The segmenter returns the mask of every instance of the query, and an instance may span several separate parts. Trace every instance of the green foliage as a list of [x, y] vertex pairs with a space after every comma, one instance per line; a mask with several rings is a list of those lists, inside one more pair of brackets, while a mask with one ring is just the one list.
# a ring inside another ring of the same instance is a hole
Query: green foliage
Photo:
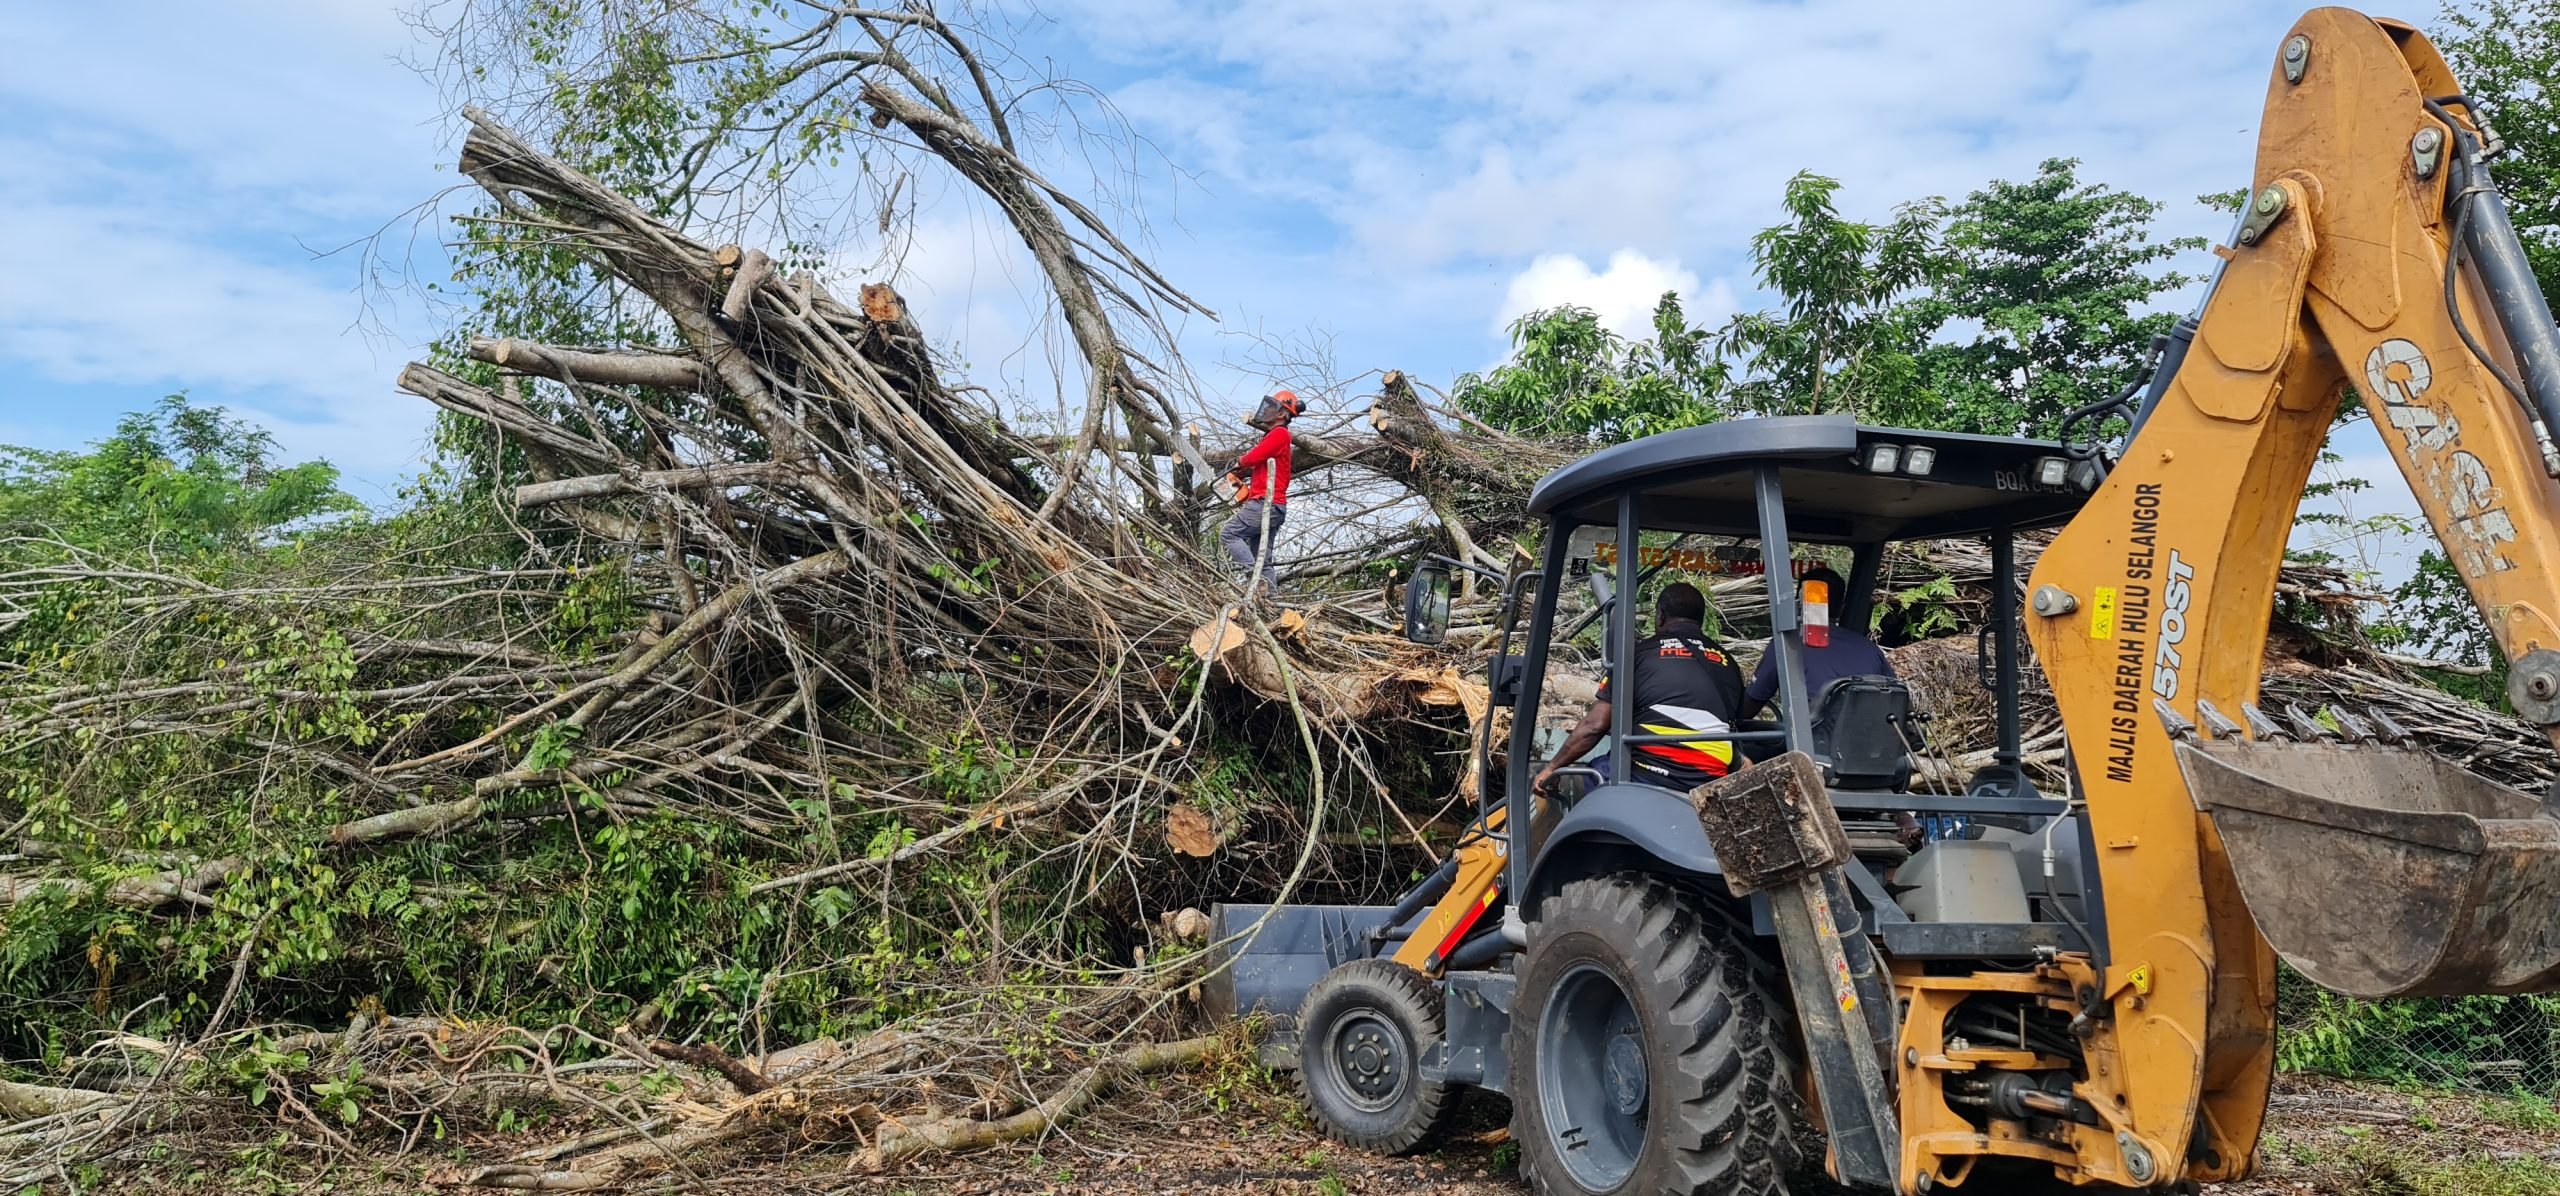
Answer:
[[1939, 573], [1918, 586], [1889, 593], [1882, 604], [1884, 610], [1900, 616], [1902, 637], [1911, 640], [1925, 639], [1954, 632], [1960, 625], [1960, 616], [1954, 605], [1961, 596], [1951, 576]]
[[927, 745], [925, 783], [928, 790], [947, 803], [966, 806], [976, 805], [1000, 795], [1022, 764], [1022, 751], [1012, 744], [967, 731], [955, 732], [946, 743]]
[[2560, 1107], [2556, 1109], [2551, 1096], [2528, 1092], [2517, 1092], [2505, 1096], [2488, 1099], [2481, 1103], [2480, 1112], [2485, 1119], [2508, 1128], [2539, 1134], [2560, 1133]]
[[2155, 241], [2149, 231], [2163, 204], [2081, 178], [2074, 159], [2050, 159], [2028, 181], [1994, 181], [1951, 210], [1946, 226], [1944, 270], [1932, 292], [1912, 304], [1911, 321], [1935, 329], [1950, 325], [1979, 328], [1969, 339], [1935, 342], [1920, 352], [1922, 385], [1899, 393], [1924, 400], [1924, 407], [1887, 400], [1881, 415], [1894, 422], [1997, 435], [2057, 435], [2062, 414], [2114, 396], [2142, 374], [2153, 338], [2167, 332], [2176, 317], [2150, 308], [2161, 296], [2199, 280], [2164, 267], [2177, 254], [2204, 248], [2202, 237]]
[[275, 1050], [262, 1038], [244, 1049], [233, 1052], [223, 1059], [221, 1065], [226, 1077], [245, 1097], [253, 1107], [265, 1106], [281, 1074], [302, 1070], [310, 1063], [308, 1052], [282, 1052]]
[[313, 1084], [311, 1089], [323, 1111], [335, 1113], [344, 1124], [353, 1125], [361, 1118], [365, 1101], [373, 1097], [373, 1090], [362, 1082], [362, 1066], [360, 1061], [350, 1061], [345, 1072], [330, 1079]]
[[[1247, 1107], [1264, 1102], [1279, 1086], [1273, 1072], [1261, 1063], [1259, 1053], [1248, 1044], [1217, 1050], [1207, 1061], [1200, 1087], [1216, 1111], [1224, 1113], [1234, 1108]], [[1234, 1041], [1242, 1044], [1261, 1042], [1268, 1032], [1268, 1015], [1258, 1010], [1246, 1015]]]
[[1751, 253], [1758, 280], [1782, 300], [1779, 310], [1739, 315], [1716, 337], [1718, 350], [1735, 363], [1729, 399], [1737, 410], [1760, 414], [1843, 412], [1862, 415], [1912, 390], [1919, 380], [1918, 355], [1935, 327], [1904, 301], [1913, 290], [1935, 281], [1945, 266], [1938, 239], [1945, 206], [1934, 198], [1900, 205], [1886, 224], [1869, 224], [1843, 218], [1834, 204], [1838, 180], [1802, 171], [1789, 180], [1782, 203], [1789, 219], [1754, 236]]
[[554, 646], [573, 658], [590, 657], [609, 649], [619, 635], [629, 629], [637, 616], [625, 567], [617, 560], [589, 568], [571, 567], [572, 578], [553, 609], [551, 628]]
[[2451, 1159], [2435, 1158], [2395, 1143], [2367, 1138], [2363, 1127], [2345, 1127], [2341, 1131], [2354, 1139], [2341, 1158], [2354, 1172], [2349, 1190], [2389, 1196], [2560, 1196], [2560, 1166], [2529, 1154], [2469, 1152]]
[[2422, 1000], [2366, 1001], [2320, 990], [2288, 968], [2280, 972], [2278, 1062], [2281, 1069], [2439, 1085], [2471, 1085], [2503, 1074], [2509, 1083], [2545, 1088], [2560, 1082], [2560, 1043], [2553, 1042], [2553, 1018], [2560, 1013], [2560, 998], [2545, 996], [2476, 996]]
[[1654, 339], [1632, 342], [1601, 326], [1595, 313], [1573, 305], [1529, 313], [1511, 324], [1513, 358], [1484, 375], [1463, 374], [1452, 390], [1459, 408], [1486, 422], [1523, 435], [1578, 438], [1611, 443], [1711, 421], [1719, 414], [1712, 404], [1723, 382], [1724, 365], [1707, 355], [1704, 335], [1688, 327], [1676, 293], [1665, 293], [1656, 306]]
[[[321, 461], [280, 465], [273, 436], [217, 408], [196, 406], [181, 392], [120, 420], [114, 434], [83, 452], [55, 452], [0, 446], [0, 526], [90, 551], [144, 553], [194, 558], [266, 542], [289, 530], [360, 509], [337, 485], [337, 470]], [[0, 559], [24, 559], [53, 552], [20, 545], [0, 547]]]

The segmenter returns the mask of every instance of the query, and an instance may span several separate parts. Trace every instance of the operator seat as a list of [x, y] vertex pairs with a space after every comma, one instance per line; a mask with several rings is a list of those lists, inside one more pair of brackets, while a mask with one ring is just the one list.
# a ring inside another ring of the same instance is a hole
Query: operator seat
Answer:
[[1911, 728], [1911, 694], [1904, 682], [1883, 674], [1842, 677], [1827, 683], [1813, 702], [1812, 754], [1824, 767], [1827, 784], [1836, 789], [1868, 791], [1901, 791], [1907, 788], [1914, 770], [1908, 747], [1914, 738]]

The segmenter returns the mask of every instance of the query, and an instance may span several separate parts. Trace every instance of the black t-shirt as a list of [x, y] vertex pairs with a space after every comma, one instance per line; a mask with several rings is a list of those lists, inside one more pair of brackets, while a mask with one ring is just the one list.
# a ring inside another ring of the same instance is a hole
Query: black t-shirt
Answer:
[[[1637, 707], [1633, 718], [1636, 733], [1676, 734], [1685, 731], [1717, 732], [1731, 729], [1743, 702], [1744, 681], [1728, 654], [1693, 621], [1672, 622], [1637, 644], [1633, 661]], [[1725, 739], [1704, 739], [1636, 745], [1631, 758], [1635, 779], [1684, 790], [1726, 774], [1735, 759], [1735, 746]], [[1609, 683], [1605, 679], [1599, 690], [1600, 700], [1611, 700]]]

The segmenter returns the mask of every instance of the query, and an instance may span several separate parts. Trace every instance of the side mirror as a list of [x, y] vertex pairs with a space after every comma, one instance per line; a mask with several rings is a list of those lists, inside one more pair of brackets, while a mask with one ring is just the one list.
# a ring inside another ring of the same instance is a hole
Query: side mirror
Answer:
[[1403, 617], [1403, 633], [1406, 639], [1416, 644], [1435, 645], [1444, 641], [1450, 621], [1453, 581], [1450, 567], [1443, 562], [1427, 560], [1417, 565], [1406, 586]]

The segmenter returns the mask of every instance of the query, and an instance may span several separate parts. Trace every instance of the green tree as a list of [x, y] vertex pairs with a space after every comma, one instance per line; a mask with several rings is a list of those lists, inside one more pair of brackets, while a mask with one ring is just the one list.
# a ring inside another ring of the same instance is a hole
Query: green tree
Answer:
[[[273, 436], [217, 407], [196, 406], [183, 393], [167, 396], [151, 409], [124, 416], [114, 434], [81, 453], [0, 446], [0, 525], [18, 534], [94, 551], [201, 555], [256, 545], [295, 525], [359, 509], [358, 502], [338, 488], [338, 471], [323, 460], [280, 466]], [[58, 550], [30, 549], [23, 540], [7, 554], [19, 558]]]
[[2551, 81], [2560, 78], [2560, 0], [2483, 0], [2477, 3], [2446, 3], [2434, 40], [2468, 94], [2482, 101], [2493, 128], [2506, 140], [2509, 152], [2492, 164], [2491, 173], [2504, 194], [2544, 293], [2560, 304], [2560, 98]]
[[1736, 414], [1841, 412], [1884, 423], [1991, 434], [2054, 433], [2064, 412], [2119, 392], [2146, 364], [2150, 341], [2174, 321], [2172, 313], [2147, 310], [2163, 295], [2196, 280], [2164, 266], [2176, 253], [2203, 247], [2200, 237], [2158, 241], [2150, 233], [2162, 204], [2077, 177], [2077, 162], [2052, 159], [2026, 182], [1995, 181], [1952, 208], [1932, 198], [1905, 204], [1883, 225], [1845, 219], [1835, 207], [1836, 180], [1801, 172], [1787, 185], [1787, 220], [1755, 236], [1752, 252], [1758, 278], [1779, 303], [1711, 330], [1691, 327], [1672, 294], [1656, 308], [1652, 337], [1632, 340], [1611, 333], [1586, 309], [1567, 307], [1532, 313], [1512, 325], [1513, 357], [1492, 371], [1459, 379], [1460, 406], [1478, 417], [1524, 434], [1580, 436], [1605, 443]]
[[1968, 339], [1940, 340], [1919, 352], [1921, 384], [1902, 393], [1919, 403], [1886, 401], [1880, 415], [1894, 422], [1997, 435], [2054, 435], [2064, 412], [2114, 396], [2142, 373], [2151, 341], [2172, 326], [2174, 313], [2149, 309], [2161, 296], [2199, 280], [2165, 267], [2176, 254], [2205, 248], [2203, 237], [2154, 240], [2151, 230], [2163, 204], [2122, 190], [2080, 180], [2075, 159], [2049, 159], [2027, 181], [1994, 181], [1951, 209], [1946, 227], [1944, 272], [1928, 294], [1913, 302], [1907, 318], [1919, 326], [1978, 328]]
[[1756, 235], [1751, 252], [1758, 281], [1782, 300], [1779, 310], [1738, 315], [1716, 336], [1716, 347], [1733, 372], [1728, 394], [1735, 409], [1758, 414], [1842, 412], [1863, 415], [1908, 394], [1920, 382], [1919, 356], [1936, 326], [1908, 301], [1915, 290], [1933, 282], [1943, 265], [1938, 235], [1945, 207], [1935, 198], [1905, 203], [1886, 224], [1868, 224], [1840, 217], [1834, 202], [1838, 180], [1802, 171], [1788, 182], [1783, 202], [1789, 219]]
[[1594, 311], [1570, 305], [1529, 313], [1511, 324], [1512, 357], [1486, 374], [1464, 374], [1457, 380], [1452, 394], [1460, 409], [1486, 422], [1523, 435], [1580, 438], [1599, 443], [1610, 443], [1711, 421], [1719, 415], [1715, 403], [1724, 375], [1724, 365], [1710, 354], [1707, 335], [1689, 327], [1676, 293], [1665, 293], [1654, 312], [1655, 338], [1632, 341], [1602, 326]]
[[[2392, 592], [2393, 603], [2386, 615], [2367, 628], [2372, 639], [2383, 646], [2403, 649], [2465, 668], [2465, 672], [2424, 671], [2427, 680], [2449, 693], [2501, 709], [2505, 707], [2507, 663], [2457, 570], [2439, 550], [2425, 549], [2410, 577]], [[2475, 676], [2468, 669], [2486, 670]]]

